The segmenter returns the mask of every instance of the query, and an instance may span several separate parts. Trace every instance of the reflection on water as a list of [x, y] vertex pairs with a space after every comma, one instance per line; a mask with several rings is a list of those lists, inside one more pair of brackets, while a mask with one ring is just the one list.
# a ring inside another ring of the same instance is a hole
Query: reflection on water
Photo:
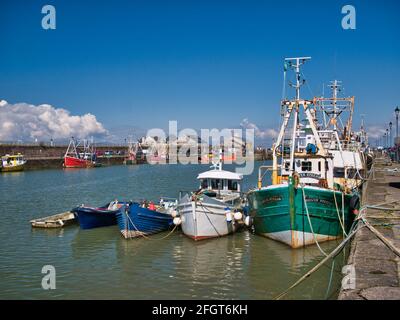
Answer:
[[[128, 240], [122, 239], [117, 226], [82, 231], [75, 225], [62, 229], [31, 229], [29, 219], [65, 211], [80, 203], [100, 205], [114, 198], [122, 200], [146, 198], [156, 200], [161, 196], [177, 196], [179, 190], [191, 190], [197, 187], [196, 177], [199, 172], [207, 170], [208, 166], [144, 166], [119, 166], [85, 170], [53, 170], [12, 173], [0, 176], [0, 203], [3, 218], [0, 227], [0, 298], [95, 299], [149, 299], [271, 299], [293, 283], [324, 257], [316, 246], [293, 250], [283, 244], [243, 231], [223, 238], [194, 242], [177, 231], [164, 240], [157, 240], [168, 233], [162, 233], [154, 236], [150, 240], [142, 238]], [[286, 297], [300, 299], [334, 297], [340, 281], [340, 271], [344, 257], [337, 257], [333, 272], [332, 289], [326, 294], [331, 269], [329, 264], [323, 267]], [[46, 264], [55, 265], [57, 274], [57, 290], [41, 290], [41, 268]], [[245, 191], [256, 182], [257, 169], [251, 177], [245, 177], [244, 186]], [[333, 250], [337, 242], [322, 243], [323, 250]]]

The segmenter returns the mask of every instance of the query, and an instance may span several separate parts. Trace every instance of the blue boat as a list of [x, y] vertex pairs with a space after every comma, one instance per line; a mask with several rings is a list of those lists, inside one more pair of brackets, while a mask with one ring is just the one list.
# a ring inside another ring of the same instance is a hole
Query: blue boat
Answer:
[[158, 233], [170, 229], [173, 225], [173, 218], [170, 214], [154, 210], [141, 206], [139, 203], [134, 202], [116, 213], [117, 221], [120, 230], [124, 238], [128, 239]]
[[126, 202], [121, 202], [113, 201], [101, 207], [96, 208], [83, 206], [77, 207], [72, 210], [76, 215], [80, 225], [81, 229], [90, 229], [100, 227], [115, 225], [117, 225], [116, 214], [122, 210], [126, 207]]

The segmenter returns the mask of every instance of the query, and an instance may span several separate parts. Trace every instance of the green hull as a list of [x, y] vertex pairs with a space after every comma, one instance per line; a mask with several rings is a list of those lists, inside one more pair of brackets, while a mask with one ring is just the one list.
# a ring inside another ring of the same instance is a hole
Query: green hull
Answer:
[[[353, 211], [357, 205], [357, 202], [353, 195], [344, 195], [344, 210], [342, 210], [342, 193], [337, 191], [320, 188], [308, 187], [304, 187], [304, 191], [306, 202], [304, 201], [303, 190], [301, 187], [296, 188], [291, 184], [287, 185], [279, 185], [252, 191], [248, 194], [248, 198], [250, 206], [250, 213], [256, 233], [285, 243], [293, 247], [301, 247], [306, 245], [316, 243], [315, 238], [319, 242], [336, 239], [344, 235], [340, 220], [345, 222], [343, 223], [346, 234], [349, 230], [355, 217]], [[308, 216], [306, 208], [308, 208]], [[310, 227], [309, 218], [311, 222]]]

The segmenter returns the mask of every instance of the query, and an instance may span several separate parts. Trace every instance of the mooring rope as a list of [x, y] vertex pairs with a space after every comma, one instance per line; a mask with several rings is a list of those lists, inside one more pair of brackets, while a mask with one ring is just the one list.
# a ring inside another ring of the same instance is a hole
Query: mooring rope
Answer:
[[[125, 213], [132, 225], [139, 234], [139, 235], [148, 240], [161, 240], [165, 239], [171, 235], [175, 230], [177, 227], [177, 225], [175, 225], [173, 229], [165, 236], [160, 238], [156, 238], [145, 236], [147, 235], [143, 232], [138, 230], [138, 229], [131, 219], [128, 213], [125, 212]], [[128, 225], [127, 229], [129, 229], [126, 231], [130, 231]], [[128, 240], [129, 239], [134, 237], [128, 237]], [[128, 236], [128, 232], [127, 235]]]
[[315, 266], [305, 274], [301, 277], [292, 285], [287, 289], [280, 294], [275, 297], [274, 300], [278, 300], [285, 296], [290, 291], [301, 283], [322, 266], [327, 261], [331, 258], [336, 256], [350, 239], [365, 225], [359, 226], [357, 224], [357, 227], [353, 228], [346, 238], [328, 255]]
[[317, 246], [323, 255], [327, 256], [326, 252], [321, 248], [319, 244], [316, 236], [313, 230], [313, 229], [311, 221], [309, 214], [308, 207], [306, 201], [304, 189], [304, 186], [301, 185], [300, 188], [301, 186], [303, 197], [304, 203], [308, 220], [312, 234], [313, 234], [314, 240]]
[[[346, 238], [328, 255], [323, 259], [320, 262], [301, 277], [292, 285], [287, 289], [275, 297], [274, 300], [278, 300], [282, 298], [288, 294], [292, 289], [296, 287], [311, 275], [315, 272], [331, 258], [336, 256], [353, 237], [360, 229], [366, 227], [374, 234], [394, 253], [400, 258], [400, 250], [390, 241], [376, 229], [368, 222], [365, 216], [365, 210], [369, 208], [372, 209], [386, 211], [400, 211], [400, 208], [392, 208], [382, 207], [383, 205], [387, 205], [398, 201], [395, 200], [393, 201], [388, 201], [379, 203], [375, 205], [365, 205], [360, 208], [358, 217], [354, 221]], [[371, 169], [366, 180], [369, 180], [371, 174], [374, 169], [374, 163]], [[357, 223], [360, 220], [362, 224]], [[302, 187], [304, 198], [304, 190]]]
[[333, 258], [332, 263], [330, 274], [330, 276], [327, 289], [325, 296], [325, 300], [327, 300], [329, 296], [329, 294], [331, 287], [333, 275], [333, 273], [335, 265], [335, 261]]
[[337, 192], [333, 191], [335, 204], [336, 208], [337, 215], [343, 232], [344, 237], [345, 236], [347, 236], [347, 234], [345, 230], [344, 223], [344, 210], [343, 206], [344, 198], [344, 193], [340, 193], [342, 194], [342, 209], [343, 221], [342, 223], [342, 218], [341, 220], [339, 210], [336, 197], [336, 193]]
[[400, 257], [400, 250], [390, 241], [375, 228], [367, 221], [364, 216], [361, 216], [361, 220], [367, 228], [379, 238], [389, 249], [399, 257]]
[[[203, 211], [207, 218], [210, 223], [219, 237], [221, 237], [221, 235], [216, 228], [208, 216], [208, 214], [204, 211]], [[202, 210], [207, 210], [209, 213], [213, 214], [209, 209], [204, 207], [201, 202], [199, 202], [200, 206], [204, 209]], [[197, 201], [196, 202], [197, 204]]]

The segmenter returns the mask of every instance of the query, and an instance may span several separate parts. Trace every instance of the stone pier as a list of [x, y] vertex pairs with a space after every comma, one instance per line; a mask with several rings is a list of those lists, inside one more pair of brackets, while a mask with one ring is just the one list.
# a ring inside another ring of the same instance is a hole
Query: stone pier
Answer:
[[[372, 232], [366, 227], [364, 227], [357, 232], [352, 242], [348, 264], [354, 271], [354, 282], [347, 290], [342, 287], [338, 299], [341, 300], [400, 300], [400, 258], [391, 250]], [[392, 164], [386, 157], [380, 156], [375, 159], [374, 164], [374, 169], [364, 187], [363, 194], [362, 205], [371, 205], [389, 208], [400, 208], [400, 164]], [[395, 247], [400, 248], [400, 211], [379, 210], [367, 208], [366, 211], [366, 219], [372, 225], [392, 243]]]

